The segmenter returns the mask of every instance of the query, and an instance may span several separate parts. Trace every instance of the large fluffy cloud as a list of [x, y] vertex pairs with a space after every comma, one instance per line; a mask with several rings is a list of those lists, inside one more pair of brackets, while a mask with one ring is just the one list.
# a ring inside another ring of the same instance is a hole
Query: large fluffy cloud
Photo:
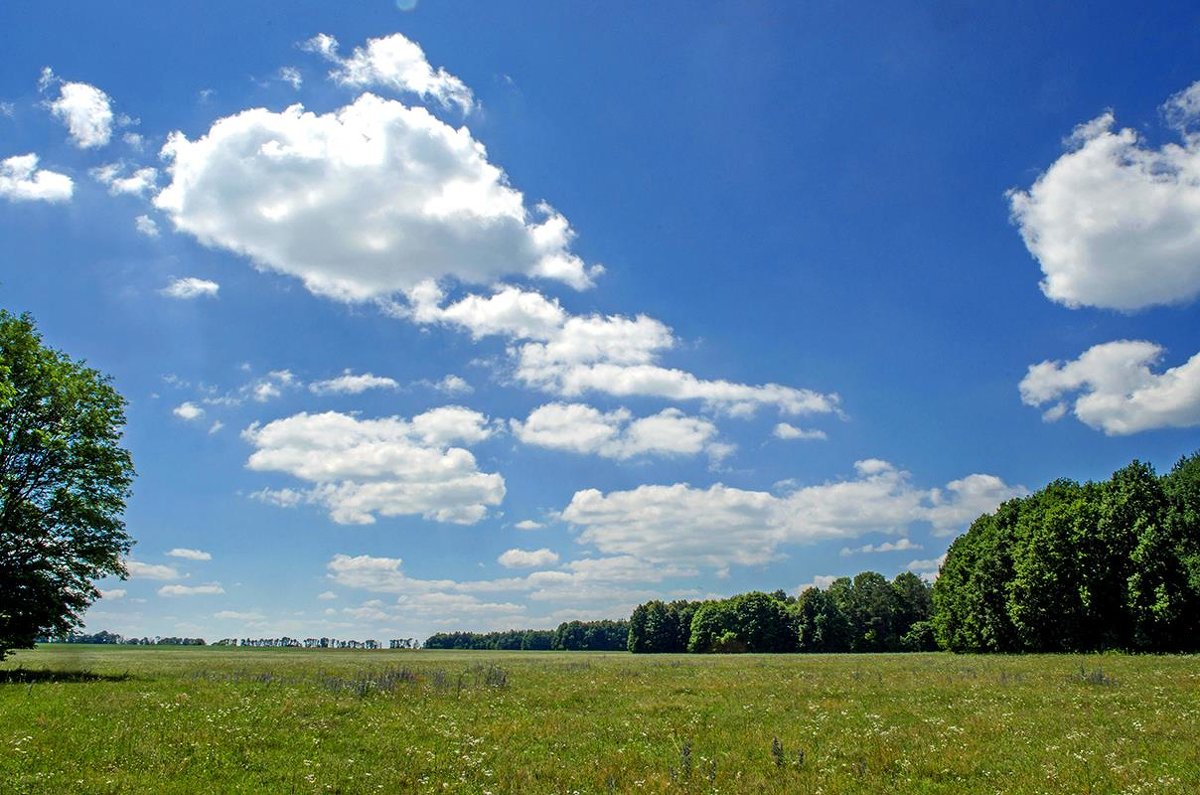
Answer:
[[606, 413], [585, 404], [550, 403], [533, 410], [524, 422], [514, 420], [510, 423], [516, 438], [529, 445], [620, 459], [643, 455], [693, 455], [709, 450], [719, 453], [725, 452], [725, 446], [711, 444], [717, 433], [717, 427], [706, 419], [688, 416], [676, 409], [667, 409], [655, 415], [636, 419], [625, 408]]
[[573, 233], [564, 217], [542, 204], [532, 213], [500, 169], [489, 162], [485, 148], [464, 128], [451, 128], [424, 109], [366, 94], [334, 113], [314, 114], [297, 105], [278, 113], [254, 108], [216, 121], [207, 134], [192, 142], [181, 133], [172, 134], [163, 150], [172, 182], [155, 197], [155, 204], [169, 215], [178, 229], [191, 234], [206, 245], [228, 249], [250, 257], [258, 266], [297, 276], [314, 293], [349, 301], [377, 298], [414, 287], [423, 280], [450, 277], [473, 283], [487, 283], [504, 274], [525, 274], [560, 280], [580, 289], [591, 285], [590, 273], [569, 249]]
[[1109, 435], [1125, 435], [1158, 428], [1200, 426], [1200, 354], [1194, 355], [1184, 364], [1156, 373], [1150, 368], [1161, 361], [1164, 349], [1153, 342], [1122, 340], [1093, 346], [1072, 362], [1047, 361], [1031, 366], [1019, 385], [1023, 403], [1035, 406], [1053, 403], [1045, 416], [1049, 421], [1057, 420], [1069, 410], [1082, 422]]
[[246, 464], [252, 470], [285, 472], [312, 485], [303, 490], [263, 490], [259, 497], [286, 507], [306, 501], [324, 506], [336, 523], [370, 523], [381, 516], [418, 515], [440, 522], [472, 524], [485, 517], [488, 507], [500, 504], [506, 492], [503, 478], [498, 474], [480, 472], [471, 452], [454, 444], [471, 444], [487, 438], [492, 432], [484, 415], [459, 407], [441, 407], [406, 420], [402, 418], [363, 419], [335, 412], [312, 415], [305, 413], [248, 428], [242, 436], [257, 448]]
[[737, 489], [718, 484], [703, 490], [685, 484], [641, 486], [635, 489], [604, 494], [594, 488], [577, 492], [561, 516], [581, 530], [579, 540], [608, 554], [630, 555], [643, 561], [725, 567], [731, 564], [761, 564], [778, 557], [780, 545], [834, 538], [853, 538], [872, 533], [903, 533], [917, 521], [931, 524], [935, 532], [948, 532], [1008, 498], [1025, 492], [1022, 487], [1010, 487], [994, 476], [974, 475], [949, 484], [945, 490], [914, 488], [908, 474], [883, 461], [873, 459], [857, 462], [855, 478], [800, 488], [783, 495]]
[[37, 168], [39, 159], [37, 155], [30, 153], [23, 155], [10, 157], [0, 162], [0, 196], [11, 201], [36, 201], [57, 202], [69, 200], [73, 193], [73, 180], [65, 174]]
[[1131, 311], [1154, 305], [1184, 303], [1200, 295], [1200, 137], [1186, 130], [1197, 117], [1199, 83], [1169, 101], [1164, 109], [1182, 133], [1182, 141], [1157, 148], [1147, 145], [1132, 128], [1115, 129], [1111, 112], [1078, 127], [1071, 139], [1071, 147], [1037, 179], [1030, 189], [1010, 192], [1012, 212], [1026, 245], [1043, 269], [1042, 291], [1052, 300], [1074, 307], [1083, 305]]
[[713, 410], [744, 416], [763, 406], [773, 406], [785, 414], [837, 413], [839, 396], [775, 384], [749, 385], [726, 381], [702, 379], [686, 371], [663, 367], [657, 361], [676, 342], [668, 326], [648, 316], [590, 315], [573, 317], [556, 302], [539, 294], [507, 286], [488, 296], [470, 295], [449, 304], [436, 284], [426, 281], [409, 291], [406, 314], [418, 323], [438, 323], [458, 327], [478, 338], [494, 335], [509, 338], [516, 378], [525, 385], [570, 398], [594, 391], [619, 397], [650, 396], [679, 401], [700, 401]]
[[440, 67], [435, 70], [429, 63], [421, 47], [401, 34], [397, 33], [384, 37], [368, 40], [365, 47], [356, 47], [348, 59], [338, 56], [338, 41], [328, 34], [319, 34], [305, 43], [305, 49], [319, 54], [337, 65], [330, 77], [344, 85], [355, 87], [382, 87], [435, 100], [443, 106], [457, 106], [465, 113], [470, 111], [474, 105], [472, 93], [460, 79]]

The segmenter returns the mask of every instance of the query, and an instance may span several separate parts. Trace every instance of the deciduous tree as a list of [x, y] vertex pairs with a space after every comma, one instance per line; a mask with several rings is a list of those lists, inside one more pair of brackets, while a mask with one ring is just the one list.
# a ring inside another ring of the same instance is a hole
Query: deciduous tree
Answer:
[[103, 374], [44, 345], [32, 319], [0, 310], [0, 659], [13, 649], [31, 647], [38, 636], [64, 634], [80, 623], [83, 611], [100, 595], [94, 581], [108, 575], [126, 576], [123, 557], [133, 545], [122, 520], [134, 473], [130, 455], [121, 445], [125, 402]]

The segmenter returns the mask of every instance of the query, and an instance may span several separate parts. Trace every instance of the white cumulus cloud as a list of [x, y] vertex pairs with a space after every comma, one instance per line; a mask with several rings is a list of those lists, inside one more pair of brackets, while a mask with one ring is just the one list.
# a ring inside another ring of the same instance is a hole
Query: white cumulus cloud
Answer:
[[196, 549], [184, 548], [174, 548], [167, 552], [167, 556], [196, 561], [209, 561], [213, 558], [210, 553]]
[[[337, 554], [328, 562], [329, 579], [343, 587], [397, 595], [394, 611], [401, 615], [423, 614], [447, 623], [447, 616], [438, 616], [437, 609], [443, 606], [479, 620], [490, 614], [504, 613], [514, 620], [523, 620], [529, 625], [525, 606], [512, 602], [490, 602], [480, 599], [477, 594], [520, 593], [535, 603], [574, 606], [565, 608], [579, 610], [584, 605], [604, 608], [602, 615], [627, 615], [636, 603], [656, 596], [656, 590], [644, 587], [672, 577], [693, 577], [697, 571], [682, 566], [653, 564], [627, 556], [591, 558], [567, 562], [556, 568], [533, 571], [523, 576], [471, 581], [415, 578], [405, 573], [401, 559]], [[546, 549], [524, 554], [550, 560]], [[374, 600], [366, 605], [377, 610], [387, 610], [383, 602]], [[512, 555], [512, 562], [524, 565], [519, 556]], [[559, 619], [545, 622], [550, 626], [559, 623]]]
[[296, 67], [284, 66], [279, 69], [278, 74], [278, 79], [291, 85], [294, 90], [299, 90], [303, 83], [303, 78], [300, 72]]
[[[594, 489], [577, 491], [561, 517], [581, 530], [579, 540], [609, 554], [624, 554], [652, 562], [673, 562], [722, 568], [734, 563], [748, 565], [765, 563], [779, 556], [779, 546], [835, 538], [853, 538], [872, 533], [905, 533], [915, 522], [929, 522], [937, 533], [957, 528], [1010, 497], [1025, 493], [1023, 487], [1010, 487], [992, 476], [974, 475], [940, 489], [920, 489], [913, 486], [909, 474], [879, 460], [873, 458], [856, 463], [856, 478], [803, 487], [782, 495], [733, 488], [718, 484], [703, 490], [685, 484], [640, 486], [635, 489], [604, 494]], [[964, 487], [964, 482], [974, 487], [990, 484], [991, 490]]]
[[125, 565], [131, 579], [175, 580], [180, 578], [179, 572], [172, 566], [157, 564], [150, 564], [133, 560], [126, 560]]
[[369, 373], [355, 374], [350, 370], [345, 370], [341, 376], [326, 380], [314, 382], [309, 385], [309, 390], [316, 394], [359, 394], [371, 389], [395, 389], [399, 387], [398, 382], [389, 377], [379, 376]]
[[187, 300], [202, 297], [217, 297], [219, 290], [219, 284], [214, 281], [193, 277], [176, 278], [166, 287], [161, 290], [161, 294], [178, 299]]
[[1165, 351], [1160, 345], [1147, 341], [1120, 340], [1093, 346], [1073, 361], [1046, 361], [1030, 366], [1019, 387], [1022, 401], [1031, 407], [1054, 403], [1044, 416], [1049, 421], [1058, 420], [1069, 410], [1082, 422], [1111, 436], [1126, 435], [1159, 428], [1200, 426], [1200, 353], [1182, 364], [1156, 373], [1152, 368], [1159, 365]]
[[191, 402], [185, 402], [171, 410], [174, 415], [184, 420], [189, 422], [197, 420], [204, 416], [205, 412], [204, 409]]
[[488, 161], [486, 150], [465, 128], [451, 128], [424, 109], [366, 94], [334, 113], [314, 114], [297, 105], [278, 113], [258, 108], [217, 120], [206, 134], [194, 141], [174, 132], [163, 149], [172, 182], [155, 197], [155, 204], [171, 217], [177, 227], [205, 244], [247, 255], [256, 265], [297, 277], [314, 293], [350, 302], [382, 298], [430, 279], [453, 277], [468, 283], [488, 283], [505, 274], [526, 274], [563, 281], [577, 288], [590, 287], [592, 272], [568, 249], [574, 234], [565, 218], [543, 204], [531, 211], [500, 169]]
[[150, 167], [146, 167], [137, 169], [127, 176], [122, 176], [127, 167], [122, 163], [111, 163], [91, 169], [89, 173], [99, 182], [107, 186], [111, 195], [135, 195], [140, 196], [155, 189], [158, 175], [157, 169]]
[[472, 393], [474, 389], [466, 380], [459, 376], [452, 374], [448, 374], [434, 385], [436, 389], [448, 395], [463, 395]]
[[[108, 144], [112, 134], [114, 117], [109, 96], [97, 87], [81, 82], [63, 82], [59, 87], [59, 97], [48, 104], [50, 111], [65, 124], [74, 143], [80, 148], [95, 148]], [[49, 70], [43, 72], [43, 85], [47, 86], [55, 80]]]
[[773, 430], [773, 435], [777, 438], [783, 440], [824, 440], [828, 437], [824, 431], [813, 429], [803, 429], [792, 425], [788, 423], [777, 423]]
[[148, 216], [143, 214], [135, 217], [135, 228], [139, 233], [148, 237], [159, 237], [159, 230], [156, 222]]
[[504, 479], [498, 474], [481, 472], [472, 453], [456, 444], [473, 444], [487, 438], [493, 432], [483, 414], [459, 407], [441, 407], [406, 420], [402, 418], [363, 419], [335, 412], [312, 415], [305, 413], [248, 428], [242, 436], [257, 448], [246, 464], [251, 470], [285, 472], [312, 485], [303, 491], [288, 489], [259, 492], [257, 497], [286, 507], [307, 501], [326, 508], [335, 523], [373, 523], [377, 516], [420, 515], [439, 522], [474, 524], [485, 516], [489, 507], [500, 504], [505, 494]]
[[510, 286], [501, 288], [489, 296], [470, 295], [444, 306], [444, 294], [434, 282], [426, 281], [408, 292], [409, 307], [403, 312], [417, 323], [449, 325], [463, 329], [477, 339], [495, 334], [518, 343], [510, 347], [517, 380], [525, 385], [565, 397], [576, 397], [592, 391], [620, 397], [650, 396], [679, 401], [699, 401], [710, 408], [734, 415], [747, 415], [764, 406], [773, 406], [784, 414], [838, 413], [839, 396], [775, 384], [749, 385], [721, 380], [705, 380], [683, 370], [662, 367], [658, 362], [662, 354], [677, 344], [668, 326], [648, 316], [590, 315], [573, 317], [554, 300]]
[[514, 435], [525, 444], [547, 448], [620, 459], [646, 454], [659, 455], [692, 455], [705, 451], [717, 434], [717, 427], [705, 419], [687, 416], [677, 409], [666, 409], [656, 415], [635, 419], [626, 408], [605, 413], [591, 406], [575, 403], [550, 403], [534, 409], [524, 422], [514, 420], [510, 422]]
[[177, 585], [168, 585], [160, 587], [157, 591], [158, 595], [166, 597], [181, 597], [203, 595], [217, 595], [225, 593], [223, 587], [218, 584], [210, 584], [206, 585], [191, 586]]
[[1030, 252], [1040, 263], [1044, 276], [1040, 286], [1048, 298], [1071, 307], [1090, 306], [1132, 311], [1151, 306], [1191, 302], [1200, 292], [1200, 137], [1185, 130], [1195, 121], [1200, 88], [1200, 82], [1168, 101], [1163, 111], [1182, 132], [1181, 141], [1155, 148], [1146, 144], [1133, 128], [1115, 129], [1111, 111], [1078, 127], [1070, 140], [1070, 149], [1041, 174], [1028, 190], [1014, 190], [1009, 193], [1013, 217]]
[[69, 200], [73, 193], [73, 181], [68, 175], [37, 168], [39, 160], [37, 155], [30, 153], [11, 157], [0, 161], [0, 196], [11, 201], [35, 201], [58, 202]]
[[878, 544], [868, 544], [857, 548], [843, 547], [840, 553], [843, 556], [848, 556], [856, 554], [866, 554], [883, 553], [897, 551], [917, 550], [922, 548], [921, 545], [914, 544], [909, 538], [905, 537], [893, 542], [885, 542]]
[[349, 58], [341, 58], [338, 54], [338, 41], [328, 34], [319, 34], [305, 43], [304, 48], [318, 54], [337, 65], [330, 77], [341, 84], [353, 87], [378, 87], [435, 100], [444, 107], [456, 106], [465, 114], [474, 108], [473, 94], [460, 79], [440, 67], [435, 70], [429, 63], [421, 47], [401, 34], [397, 33], [384, 37], [368, 40], [365, 47], [356, 47]]
[[542, 568], [557, 564], [560, 558], [558, 554], [546, 548], [534, 550], [525, 550], [514, 548], [506, 551], [499, 556], [497, 560], [501, 565], [507, 568]]

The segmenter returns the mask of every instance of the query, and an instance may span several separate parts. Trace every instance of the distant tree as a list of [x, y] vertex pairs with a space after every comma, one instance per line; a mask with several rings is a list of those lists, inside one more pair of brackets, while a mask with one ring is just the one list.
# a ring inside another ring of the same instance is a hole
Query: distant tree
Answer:
[[850, 624], [850, 650], [856, 652], [877, 652], [895, 650], [899, 647], [896, 622], [897, 597], [888, 581], [880, 573], [868, 571], [859, 573], [853, 579], [842, 577], [830, 585], [829, 595]]
[[611, 651], [626, 650], [629, 631], [629, 621], [598, 620], [587, 622], [578, 621], [564, 622], [555, 631], [551, 648], [558, 650], [579, 651]]
[[669, 651], [674, 652], [686, 652], [690, 638], [692, 622], [695, 614], [706, 602], [702, 601], [675, 600], [666, 604], [666, 613], [667, 619], [665, 631], [667, 640], [670, 646]]
[[[423, 647], [429, 649], [492, 650], [551, 650], [554, 632], [550, 630], [518, 630], [514, 629], [487, 633], [465, 632], [436, 633], [425, 640]], [[416, 644], [415, 638], [412, 642], [414, 648]]]
[[133, 545], [121, 519], [134, 474], [130, 454], [120, 445], [125, 402], [104, 375], [44, 345], [32, 319], [0, 310], [0, 660], [12, 649], [31, 647], [39, 635], [63, 635], [79, 624], [83, 612], [100, 594], [93, 581], [109, 575], [126, 576], [123, 557]]
[[749, 651], [754, 652], [783, 653], [796, 651], [795, 627], [787, 602], [761, 592], [752, 592], [733, 597], [731, 601], [739, 638], [744, 640]]
[[915, 623], [929, 620], [932, 615], [932, 585], [910, 571], [905, 571], [896, 576], [891, 583], [894, 599], [894, 634], [902, 638]]
[[[736, 623], [730, 600], [710, 601], [700, 606], [692, 618], [690, 635], [687, 650], [694, 653], [705, 653], [717, 651], [718, 640], [725, 640], [722, 645], [728, 648], [731, 644], [727, 635], [731, 635], [736, 638]], [[743, 642], [741, 650], [746, 650]]]
[[801, 593], [794, 609], [797, 632], [798, 651], [810, 653], [842, 653], [850, 650], [850, 624], [833, 599], [827, 592], [815, 587], [810, 587]]
[[894, 599], [893, 628], [893, 642], [892, 651], [933, 651], [938, 648], [931, 621], [933, 612], [932, 585], [910, 571], [905, 571], [896, 576], [891, 583]]
[[666, 603], [656, 599], [638, 606], [633, 612], [628, 623], [627, 650], [636, 653], [678, 653], [688, 651], [693, 616], [702, 604], [698, 602], [678, 601]]
[[694, 652], [716, 652], [745, 651], [757, 653], [766, 652], [788, 652], [796, 650], [795, 630], [791, 615], [786, 604], [765, 593], [751, 592], [724, 600], [704, 603], [695, 613], [692, 620], [688, 650]]

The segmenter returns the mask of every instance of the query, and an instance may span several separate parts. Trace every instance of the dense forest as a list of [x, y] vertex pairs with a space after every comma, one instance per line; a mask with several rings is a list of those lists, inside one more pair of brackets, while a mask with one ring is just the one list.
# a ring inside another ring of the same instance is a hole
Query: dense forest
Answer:
[[1200, 650], [1200, 453], [1180, 460], [1168, 474], [1158, 477], [1150, 466], [1136, 461], [1099, 483], [1057, 480], [1030, 496], [1005, 502], [996, 512], [980, 517], [952, 544], [934, 589], [934, 629], [939, 646], [957, 652], [1049, 652], [1117, 650], [1160, 652]]

